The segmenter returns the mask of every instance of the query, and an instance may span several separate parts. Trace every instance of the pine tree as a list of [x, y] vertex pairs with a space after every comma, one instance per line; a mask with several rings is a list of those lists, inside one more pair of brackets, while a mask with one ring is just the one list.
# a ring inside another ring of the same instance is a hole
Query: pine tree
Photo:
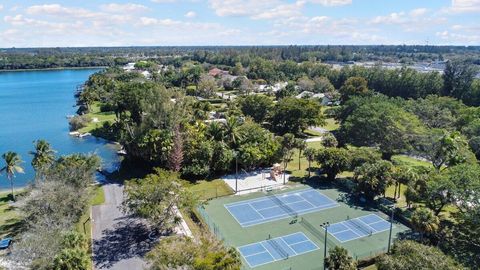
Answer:
[[173, 147], [172, 148], [170, 152], [169, 157], [168, 164], [170, 169], [176, 172], [180, 171], [182, 166], [183, 160], [183, 141], [182, 134], [181, 134], [179, 126], [177, 125], [174, 129]]

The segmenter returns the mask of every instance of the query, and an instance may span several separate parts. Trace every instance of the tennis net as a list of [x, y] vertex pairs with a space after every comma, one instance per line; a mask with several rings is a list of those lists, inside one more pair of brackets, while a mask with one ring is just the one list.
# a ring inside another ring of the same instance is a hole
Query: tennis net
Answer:
[[[325, 241], [325, 232], [323, 232], [323, 233], [319, 230], [312, 224], [304, 218], [302, 217], [299, 223], [308, 231], [314, 236], [317, 237], [323, 244]], [[334, 247], [337, 245], [333, 242], [328, 238], [327, 239], [327, 245], [330, 247]]]
[[292, 217], [296, 218], [298, 215], [298, 213], [294, 210], [288, 206], [277, 197], [278, 196], [273, 195], [269, 198], [273, 201], [285, 211]]
[[323, 241], [324, 236], [320, 231], [316, 229], [314, 225], [313, 225], [305, 219], [302, 217], [299, 223], [306, 229], [311, 233], [318, 238]]
[[266, 241], [271, 247], [277, 251], [280, 256], [284, 259], [288, 259], [289, 258], [289, 254], [274, 240], [276, 239], [267, 239]]
[[372, 230], [367, 228], [362, 224], [358, 221], [355, 220], [357, 219], [349, 219], [348, 218], [347, 223], [352, 225], [363, 232], [367, 234], [372, 234]]

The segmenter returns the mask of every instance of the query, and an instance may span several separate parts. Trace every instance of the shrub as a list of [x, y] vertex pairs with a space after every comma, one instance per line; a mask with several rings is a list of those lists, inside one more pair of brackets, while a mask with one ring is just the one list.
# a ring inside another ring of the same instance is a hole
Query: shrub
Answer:
[[85, 115], [79, 115], [72, 117], [69, 121], [69, 125], [70, 131], [74, 131], [86, 127], [91, 120], [89, 116]]

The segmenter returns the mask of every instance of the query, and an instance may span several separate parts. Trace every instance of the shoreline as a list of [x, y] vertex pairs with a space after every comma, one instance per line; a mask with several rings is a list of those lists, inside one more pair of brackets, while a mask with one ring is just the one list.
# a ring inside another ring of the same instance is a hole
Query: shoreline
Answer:
[[43, 68], [23, 69], [0, 69], [0, 73], [5, 72], [16, 72], [35, 71], [47, 71], [66, 70], [75, 70], [94, 69], [104, 69], [109, 67], [107, 66], [90, 66], [88, 67], [65, 67], [47, 68]]

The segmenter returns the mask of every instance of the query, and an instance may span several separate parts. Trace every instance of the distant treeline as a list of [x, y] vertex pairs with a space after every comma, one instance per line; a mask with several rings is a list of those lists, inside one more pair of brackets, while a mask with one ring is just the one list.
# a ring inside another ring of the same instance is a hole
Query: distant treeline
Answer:
[[421, 61], [441, 61], [447, 59], [468, 59], [474, 64], [480, 64], [480, 46], [408, 46], [404, 45], [394, 46], [377, 45], [373, 46], [344, 46], [337, 45], [333, 46], [217, 46], [203, 47], [199, 46], [171, 47], [96, 47], [74, 48], [18, 48], [0, 49], [0, 70], [51, 68], [68, 67], [113, 66], [141, 59], [162, 59], [170, 62], [174, 58], [181, 60], [192, 60], [214, 64], [233, 66], [237, 62], [246, 63], [250, 59], [257, 57], [278, 61], [291, 60], [297, 62], [310, 61], [335, 62], [362, 61], [376, 61], [410, 63]]

